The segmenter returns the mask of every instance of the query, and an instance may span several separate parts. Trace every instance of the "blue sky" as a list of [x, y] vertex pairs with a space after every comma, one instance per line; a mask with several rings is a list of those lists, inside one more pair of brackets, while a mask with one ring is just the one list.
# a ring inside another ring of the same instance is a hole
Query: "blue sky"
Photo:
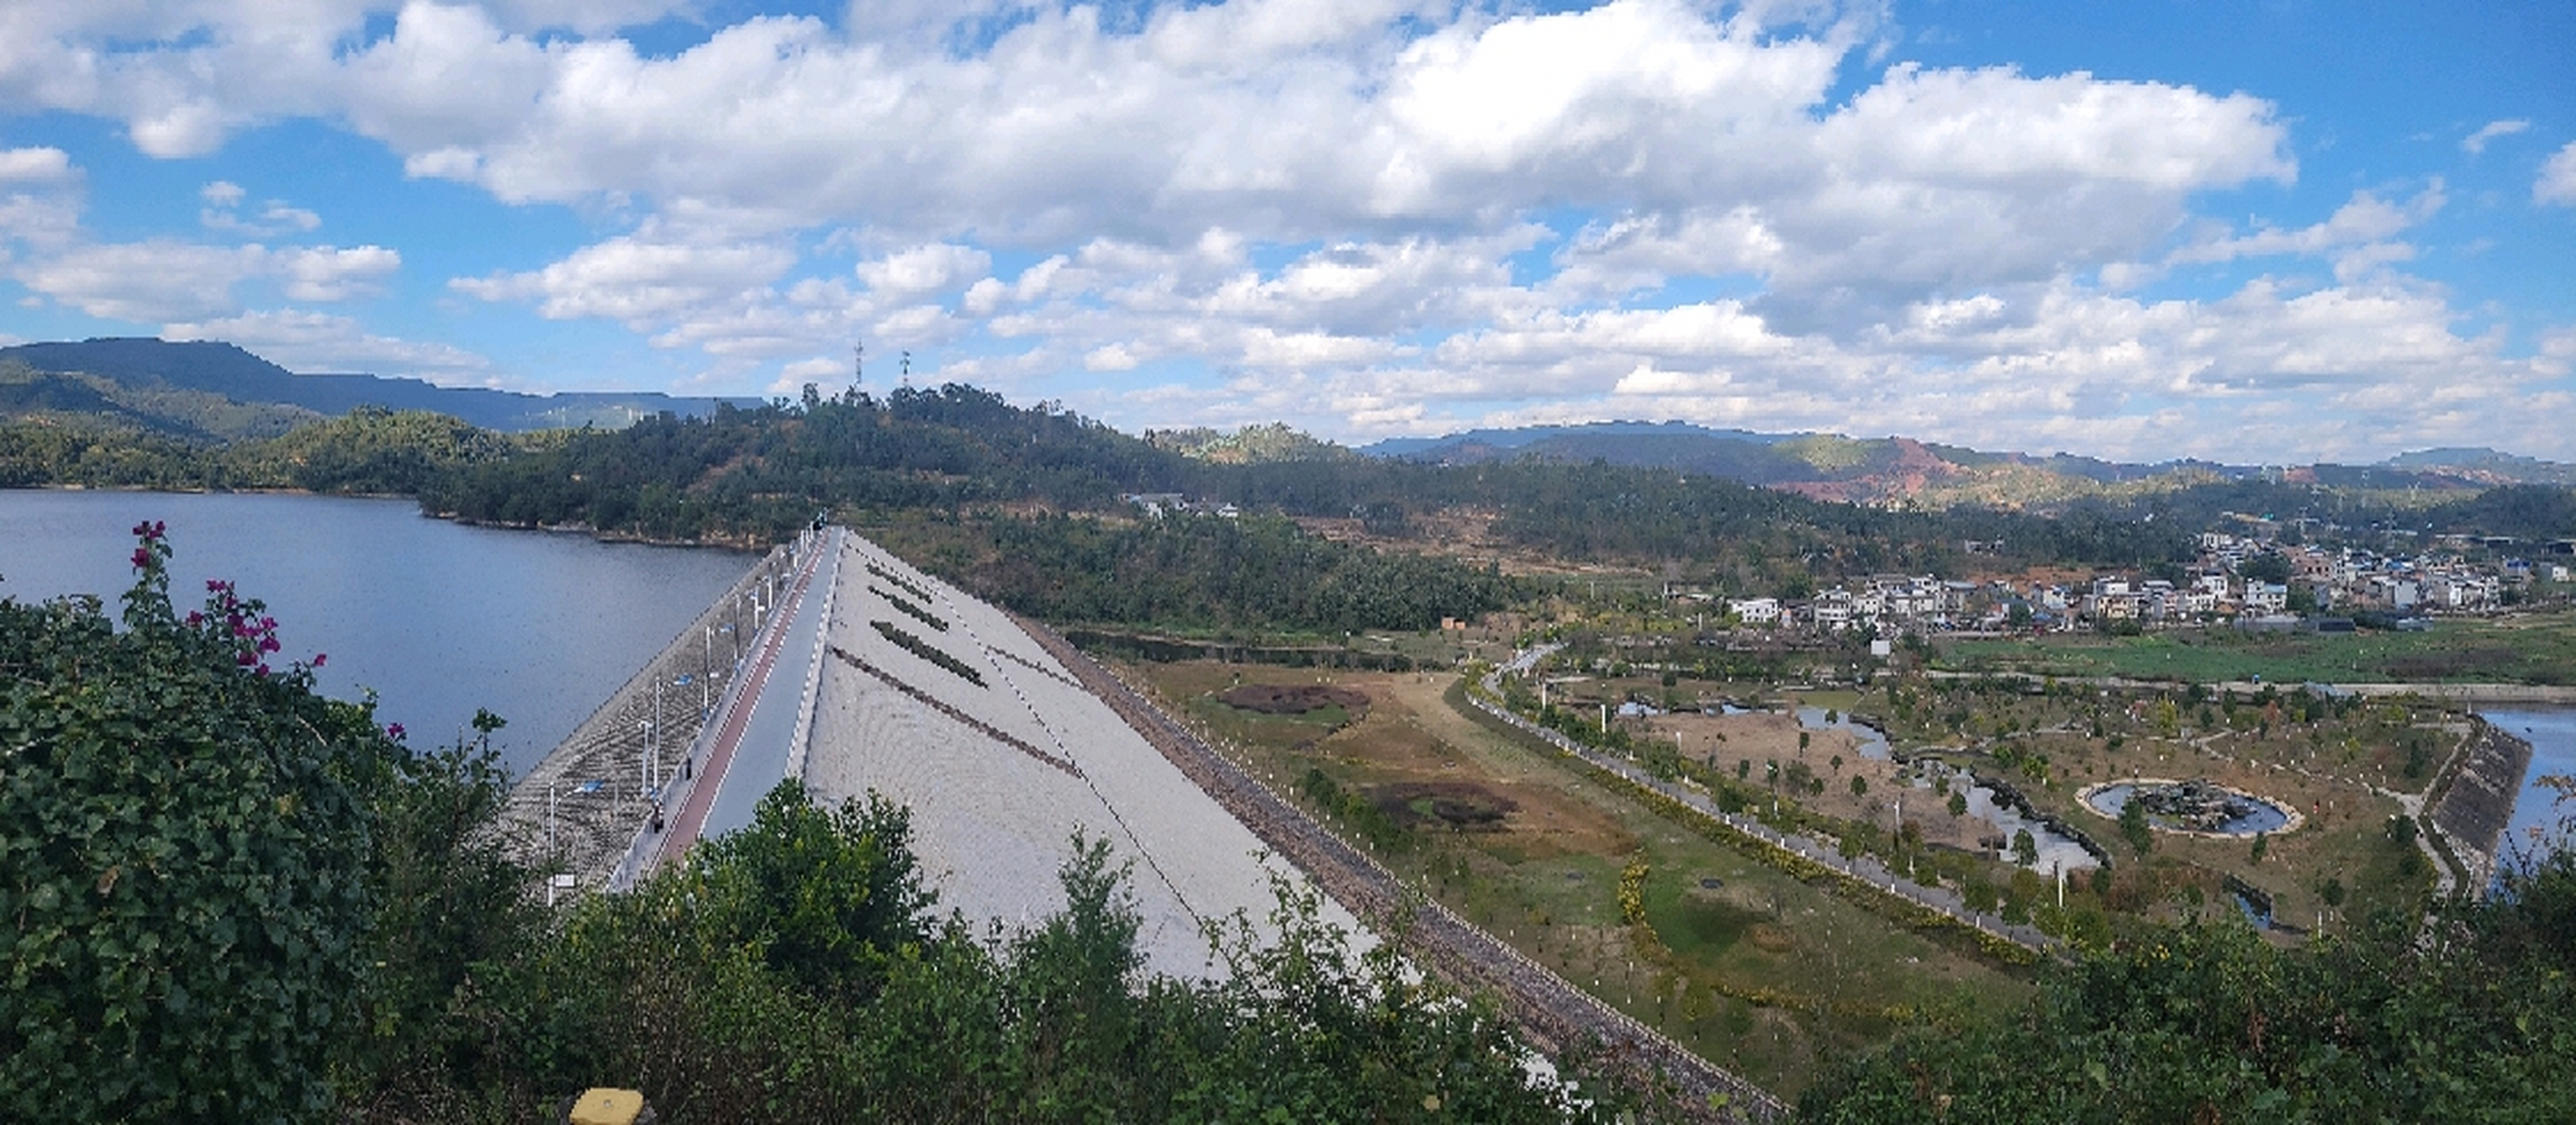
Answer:
[[135, 335], [231, 340], [299, 371], [369, 371], [508, 388], [771, 394], [848, 385], [853, 344], [866, 343], [866, 384], [970, 380], [1026, 403], [1051, 399], [1126, 429], [1281, 421], [1342, 441], [1544, 421], [1666, 419], [2154, 460], [2367, 461], [2426, 446], [2477, 445], [2576, 459], [2576, 5], [2348, 3], [1693, 3], [1671, 0], [1523, 7], [1370, 0], [1083, 6], [905, 0], [802, 6], [626, 0], [161, 2], [0, 7], [0, 341]]

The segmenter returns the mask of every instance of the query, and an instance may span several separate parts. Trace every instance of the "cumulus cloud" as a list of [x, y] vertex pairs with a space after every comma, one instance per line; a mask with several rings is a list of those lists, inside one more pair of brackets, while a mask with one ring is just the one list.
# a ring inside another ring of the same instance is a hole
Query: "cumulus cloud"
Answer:
[[257, 252], [156, 239], [148, 242], [84, 246], [19, 268], [16, 278], [29, 289], [95, 317], [139, 321], [156, 321], [219, 316], [235, 310], [234, 286], [258, 270]]
[[990, 267], [990, 254], [974, 247], [945, 243], [919, 245], [879, 259], [861, 263], [855, 272], [876, 293], [897, 296], [937, 293], [960, 287]]
[[0, 150], [0, 263], [13, 257], [7, 244], [12, 241], [43, 250], [65, 245], [76, 236], [82, 207], [81, 194], [83, 176], [64, 151], [50, 146]]
[[2532, 197], [2538, 203], [2576, 206], [2576, 142], [2572, 142], [2560, 149], [2545, 162], [2534, 184]]
[[0, 182], [28, 184], [51, 184], [67, 182], [77, 177], [66, 152], [49, 146], [0, 150]]
[[274, 283], [292, 300], [337, 301], [372, 294], [401, 265], [398, 252], [378, 246], [268, 248], [257, 244], [226, 248], [164, 238], [131, 243], [80, 244], [21, 263], [14, 275], [26, 288], [95, 317], [142, 322], [191, 321], [225, 316], [240, 309], [236, 288], [253, 281]]
[[[449, 292], [562, 320], [599, 318], [705, 362], [705, 378], [788, 384], [845, 370], [847, 348], [942, 350], [943, 376], [981, 380], [1155, 423], [1286, 418], [1340, 436], [1606, 414], [1919, 434], [1970, 442], [2235, 457], [2273, 440], [2333, 450], [2472, 433], [2475, 400], [2523, 425], [2569, 394], [2565, 357], [2513, 358], [2494, 333], [2464, 334], [2443, 293], [2408, 278], [2415, 232], [2446, 206], [2443, 184], [2356, 191], [2324, 217], [2204, 219], [2213, 194], [2297, 182], [2290, 123], [2262, 98], [2159, 82], [1882, 62], [1878, 5], [1617, 0], [1555, 12], [1410, 0], [1241, 0], [1147, 7], [1005, 0], [854, 0], [839, 17], [742, 17], [678, 49], [643, 49], [616, 29], [708, 11], [682, 0], [305, 0], [289, 6], [177, 0], [155, 5], [38, 5], [0, 18], [0, 103], [114, 118], [151, 155], [201, 154], [256, 123], [312, 115], [381, 143], [410, 177], [455, 180], [510, 203], [567, 204], [595, 225], [586, 244], [541, 266], [450, 279]], [[300, 303], [364, 297], [401, 268], [395, 249], [80, 243], [78, 173], [58, 149], [0, 150], [0, 236], [28, 249], [1, 265], [31, 291], [87, 312], [363, 355], [376, 336], [322, 313], [244, 313], [235, 292], [265, 285]], [[320, 215], [219, 180], [202, 195], [203, 228], [274, 244], [320, 227]], [[2532, 187], [2536, 203], [2576, 205], [2576, 145], [2553, 155]], [[2232, 265], [2224, 293], [2155, 293], [2157, 281], [2190, 266]], [[2283, 260], [2330, 263], [2332, 283], [2241, 274]], [[2529, 125], [2503, 119], [2460, 141], [2473, 154]]]
[[371, 333], [353, 318], [303, 310], [281, 309], [249, 312], [220, 318], [169, 323], [161, 327], [160, 338], [176, 341], [209, 340], [235, 343], [293, 371], [312, 373], [356, 372], [419, 377], [447, 385], [492, 385], [492, 365], [487, 358], [445, 343], [406, 340]]
[[539, 270], [451, 280], [453, 289], [487, 301], [536, 300], [541, 314], [552, 319], [600, 317], [616, 320], [638, 331], [653, 331], [676, 318], [740, 299], [745, 292], [766, 285], [795, 264], [794, 250], [775, 243], [706, 242], [663, 238], [650, 231], [593, 244]]
[[2460, 146], [2463, 150], [2473, 155], [2482, 154], [2489, 142], [2497, 138], [2521, 133], [2530, 129], [2531, 121], [2523, 119], [2493, 120], [2462, 139]]
[[266, 200], [253, 217], [245, 218], [241, 213], [241, 206], [248, 193], [233, 182], [217, 180], [201, 188], [200, 198], [206, 204], [200, 211], [200, 224], [211, 230], [260, 237], [315, 230], [322, 224], [319, 215], [312, 211], [291, 206], [280, 200]]
[[379, 246], [368, 245], [350, 248], [326, 247], [298, 248], [271, 252], [265, 259], [272, 270], [281, 276], [286, 296], [299, 301], [334, 302], [377, 293], [384, 279], [400, 269], [399, 253]]
[[2414, 247], [2395, 240], [2401, 233], [2434, 217], [2447, 203], [2443, 185], [2438, 179], [2404, 203], [2389, 202], [2368, 191], [2359, 191], [2325, 220], [2310, 226], [2289, 230], [2265, 228], [2243, 235], [2221, 235], [2185, 246], [2172, 253], [2168, 261], [2186, 263], [2219, 263], [2245, 258], [2281, 255], [2332, 257], [2338, 280], [2353, 281], [2383, 264], [2411, 259]]

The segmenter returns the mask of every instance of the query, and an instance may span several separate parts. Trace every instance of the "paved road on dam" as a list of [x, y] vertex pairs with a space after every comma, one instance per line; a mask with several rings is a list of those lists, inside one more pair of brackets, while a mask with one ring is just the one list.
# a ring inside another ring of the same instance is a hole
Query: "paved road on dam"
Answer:
[[833, 529], [807, 550], [794, 580], [780, 598], [778, 618], [764, 630], [752, 657], [723, 699], [707, 736], [692, 753], [704, 768], [674, 786], [670, 797], [678, 806], [665, 834], [654, 843], [655, 865], [678, 860], [700, 838], [729, 832], [750, 825], [759, 800], [787, 775], [821, 635], [826, 598], [815, 595], [817, 586], [829, 590], [838, 556], [839, 529]]

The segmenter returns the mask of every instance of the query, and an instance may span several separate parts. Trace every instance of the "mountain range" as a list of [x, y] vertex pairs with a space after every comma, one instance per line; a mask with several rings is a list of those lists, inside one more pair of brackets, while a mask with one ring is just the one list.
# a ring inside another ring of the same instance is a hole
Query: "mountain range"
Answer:
[[2482, 449], [2439, 449], [2407, 453], [2373, 465], [2235, 466], [2192, 459], [2136, 465], [2065, 453], [2045, 455], [1984, 451], [1899, 437], [1862, 439], [1833, 434], [1764, 432], [1711, 428], [1680, 422], [1613, 422], [1474, 430], [1438, 438], [1395, 438], [1361, 447], [1361, 454], [1443, 464], [1475, 464], [1525, 459], [1666, 469], [1717, 476], [1828, 500], [1932, 508], [1971, 504], [2005, 508], [2050, 507], [2083, 497], [2136, 495], [2219, 481], [2261, 479], [2349, 488], [2391, 490], [2476, 490], [2503, 484], [2576, 484], [2576, 466]]
[[270, 437], [308, 421], [345, 414], [361, 405], [443, 413], [485, 429], [510, 432], [588, 426], [616, 428], [663, 411], [693, 418], [714, 411], [721, 402], [753, 407], [756, 398], [677, 397], [653, 392], [562, 392], [540, 395], [485, 388], [442, 387], [417, 379], [358, 374], [295, 374], [229, 342], [171, 342], [146, 338], [102, 338], [75, 342], [32, 343], [0, 348], [0, 417], [31, 414], [80, 415], [184, 437], [222, 439]]
[[[1215, 462], [1294, 461], [1364, 457], [1464, 465], [1523, 460], [1652, 468], [1719, 477], [1808, 496], [1884, 507], [2050, 509], [2088, 498], [2128, 499], [2213, 482], [2263, 480], [2354, 489], [2424, 492], [2474, 491], [2505, 484], [2576, 485], [2576, 466], [2480, 448], [2431, 449], [2403, 454], [2373, 465], [2235, 466], [2191, 459], [2134, 465], [2061, 452], [2047, 455], [1985, 451], [1900, 437], [1858, 438], [1826, 433], [1767, 433], [1678, 422], [1610, 421], [1584, 424], [1474, 430], [1433, 438], [1394, 438], [1350, 450], [1272, 423], [1227, 434], [1201, 429], [1146, 431], [1145, 440], [1176, 453]], [[363, 406], [442, 413], [487, 430], [511, 432], [591, 426], [612, 430], [660, 413], [700, 417], [725, 405], [758, 406], [758, 398], [674, 397], [654, 392], [568, 392], [540, 395], [492, 389], [440, 387], [418, 379], [355, 374], [296, 374], [229, 343], [112, 338], [0, 347], [0, 417], [77, 418], [197, 440], [264, 438]]]

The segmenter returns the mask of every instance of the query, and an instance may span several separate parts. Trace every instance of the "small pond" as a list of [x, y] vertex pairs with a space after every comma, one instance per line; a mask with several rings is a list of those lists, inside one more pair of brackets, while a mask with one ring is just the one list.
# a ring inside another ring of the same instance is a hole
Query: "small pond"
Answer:
[[2276, 923], [2270, 906], [2256, 901], [2246, 893], [2230, 890], [2229, 895], [2249, 924], [2260, 930], [2276, 929]]
[[1847, 713], [1837, 713], [1829, 722], [1827, 709], [1813, 706], [1799, 706], [1795, 712], [1802, 728], [1810, 730], [1840, 730], [1849, 732], [1858, 742], [1862, 756], [1867, 759], [1884, 761], [1889, 759], [1891, 753], [1890, 746], [1884, 734], [1871, 726], [1854, 721]]
[[2149, 800], [2164, 804], [2163, 810], [2151, 806], [2148, 821], [2157, 830], [2224, 836], [2249, 836], [2280, 831], [2297, 825], [2298, 817], [2293, 811], [2268, 799], [2217, 785], [2149, 779], [2127, 779], [2086, 789], [2080, 799], [2095, 812], [2116, 820], [2131, 800], [2143, 792]]
[[1938, 794], [1934, 778], [1947, 776], [1952, 791], [1966, 793], [1967, 814], [1993, 826], [1995, 834], [2010, 840], [2021, 830], [2030, 831], [2037, 846], [2037, 858], [2030, 868], [2044, 874], [2057, 869], [2072, 871], [2097, 867], [2100, 862], [2075, 839], [2003, 802], [1996, 789], [1976, 782], [1969, 771], [1934, 760], [1918, 760], [1908, 801], [1923, 801], [1926, 808], [1938, 808], [1947, 798]]

